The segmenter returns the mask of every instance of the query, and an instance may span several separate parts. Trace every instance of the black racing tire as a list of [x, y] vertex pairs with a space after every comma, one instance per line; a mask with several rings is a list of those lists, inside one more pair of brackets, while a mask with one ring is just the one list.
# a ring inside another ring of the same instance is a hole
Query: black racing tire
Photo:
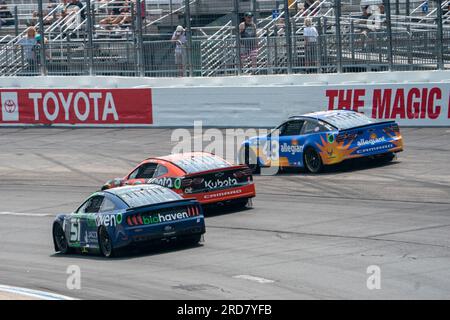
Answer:
[[68, 254], [72, 252], [72, 251], [68, 243], [66, 236], [62, 227], [59, 223], [54, 223], [52, 230], [53, 240], [54, 241], [55, 251], [60, 253], [63, 254]]
[[244, 198], [246, 199], [240, 199], [235, 201], [232, 205], [234, 208], [239, 209], [243, 209], [247, 207], [247, 206], [251, 206], [249, 205], [250, 199], [248, 198]]
[[194, 234], [196, 235], [189, 236], [183, 239], [183, 242], [189, 245], [195, 245], [199, 243], [202, 239], [202, 234]]
[[390, 152], [392, 153], [387, 153], [382, 155], [380, 159], [383, 162], [388, 163], [394, 160], [396, 157], [395, 153], [394, 153]]
[[310, 147], [305, 150], [304, 155], [304, 163], [305, 167], [310, 173], [314, 173], [315, 174], [321, 172], [323, 169], [323, 163], [321, 157], [317, 151], [313, 148]]
[[241, 164], [245, 164], [246, 165], [251, 169], [253, 174], [259, 174], [260, 172], [260, 167], [257, 160], [257, 157], [253, 151], [247, 146], [241, 148], [240, 155], [240, 160]]
[[107, 230], [104, 226], [101, 226], [98, 231], [98, 239], [100, 252], [103, 256], [107, 258], [114, 257], [115, 253], [111, 238]]

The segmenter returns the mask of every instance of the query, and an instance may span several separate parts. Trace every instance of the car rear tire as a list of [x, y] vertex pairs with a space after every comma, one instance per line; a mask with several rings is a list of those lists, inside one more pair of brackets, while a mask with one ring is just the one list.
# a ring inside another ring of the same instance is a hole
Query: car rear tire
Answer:
[[98, 240], [99, 244], [100, 252], [103, 256], [108, 258], [113, 257], [115, 252], [113, 246], [111, 238], [105, 227], [100, 227], [98, 233]]
[[235, 201], [235, 202], [231, 205], [237, 209], [243, 209], [249, 207], [251, 207], [251, 200], [248, 198], [244, 198], [246, 199], [240, 199]]
[[195, 245], [199, 243], [200, 243], [201, 239], [202, 239], [202, 235], [201, 234], [198, 234], [184, 238], [184, 242], [190, 245]]
[[59, 223], [55, 223], [53, 226], [53, 238], [55, 247], [55, 251], [63, 254], [67, 254], [71, 252], [71, 248], [70, 248], [63, 229], [61, 225]]
[[321, 158], [317, 151], [313, 148], [307, 148], [304, 154], [304, 159], [305, 167], [309, 172], [314, 173], [318, 173], [322, 171], [323, 167], [323, 163]]
[[382, 155], [381, 159], [382, 161], [387, 163], [393, 161], [396, 157], [395, 153], [387, 153], [383, 155]]
[[245, 146], [245, 147], [241, 149], [240, 156], [240, 162], [248, 166], [252, 171], [252, 173], [256, 174], [260, 173], [260, 166], [259, 166], [257, 157], [253, 151], [247, 146]]

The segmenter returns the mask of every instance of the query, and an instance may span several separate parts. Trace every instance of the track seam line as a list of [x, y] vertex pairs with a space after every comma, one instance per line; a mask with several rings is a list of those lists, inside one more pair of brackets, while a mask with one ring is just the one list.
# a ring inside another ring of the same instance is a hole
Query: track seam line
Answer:
[[365, 240], [380, 241], [410, 244], [435, 247], [444, 248], [450, 249], [450, 246], [441, 245], [416, 242], [411, 241], [388, 239], [378, 238], [378, 235], [365, 237], [355, 236], [336, 235], [330, 234], [311, 233], [290, 231], [285, 231], [266, 229], [259, 229], [242, 227], [238, 227], [214, 226], [208, 225], [207, 228], [216, 229], [225, 229], [234, 230], [251, 231], [272, 233], [289, 234], [301, 236], [322, 237], [335, 238], [346, 239]]

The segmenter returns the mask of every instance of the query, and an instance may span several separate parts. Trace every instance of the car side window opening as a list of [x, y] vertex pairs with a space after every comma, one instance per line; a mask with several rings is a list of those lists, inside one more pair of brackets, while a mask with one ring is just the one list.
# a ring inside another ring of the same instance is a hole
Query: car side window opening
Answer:
[[302, 134], [307, 134], [316, 133], [321, 131], [320, 125], [315, 121], [311, 120], [306, 120], [303, 126], [302, 130]]
[[107, 198], [104, 198], [104, 200], [100, 208], [99, 212], [107, 212], [116, 210], [117, 208], [114, 202]]
[[104, 198], [103, 196], [94, 196], [88, 200], [78, 209], [77, 213], [97, 213], [99, 212], [103, 202]]
[[155, 172], [153, 176], [155, 178], [159, 177], [168, 173], [168, 169], [164, 165], [158, 164], [158, 165]]
[[157, 163], [145, 163], [138, 168], [132, 173], [130, 174], [129, 179], [149, 179], [153, 177], [156, 169], [158, 165]]
[[290, 136], [299, 135], [301, 131], [304, 121], [302, 120], [292, 120], [287, 122], [280, 127], [279, 128], [280, 132], [280, 136]]

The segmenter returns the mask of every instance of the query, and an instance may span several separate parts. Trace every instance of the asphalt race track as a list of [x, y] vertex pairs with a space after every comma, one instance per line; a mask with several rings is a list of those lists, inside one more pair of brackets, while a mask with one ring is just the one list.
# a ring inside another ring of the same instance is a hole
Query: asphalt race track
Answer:
[[[37, 129], [3, 128], [0, 133], [0, 284], [43, 290], [83, 299], [119, 298], [134, 299], [312, 299], [450, 298], [450, 128], [403, 128], [406, 150], [391, 164], [364, 162], [334, 168], [320, 175], [311, 175], [300, 172], [287, 172], [274, 176], [255, 176], [258, 194], [252, 209], [210, 215], [207, 219], [207, 233], [203, 244], [195, 247], [173, 246], [137, 252], [113, 260], [90, 255], [62, 256], [53, 252], [51, 233], [52, 215], [70, 211], [109, 178], [122, 176], [147, 155], [162, 155], [171, 152], [170, 129]], [[82, 275], [81, 290], [68, 290], [66, 286], [68, 265], [79, 265]], [[381, 289], [369, 290], [366, 285], [368, 277], [367, 268], [372, 265], [379, 266], [381, 271]]]

